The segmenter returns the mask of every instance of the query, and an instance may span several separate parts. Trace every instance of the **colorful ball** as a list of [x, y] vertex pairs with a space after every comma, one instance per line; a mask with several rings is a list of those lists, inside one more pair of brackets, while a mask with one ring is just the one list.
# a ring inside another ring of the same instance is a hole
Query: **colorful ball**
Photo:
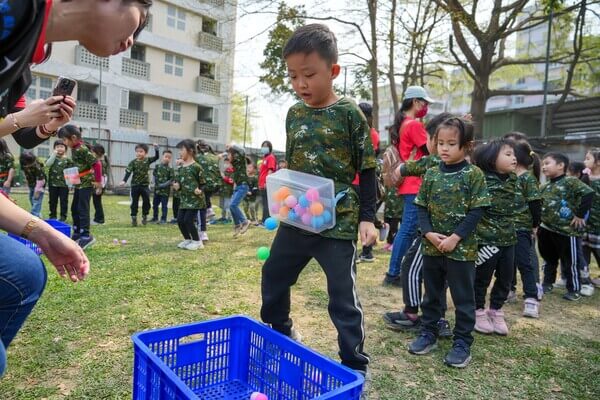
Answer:
[[297, 204], [294, 208], [295, 213], [298, 217], [302, 217], [302, 215], [304, 215], [306, 211], [306, 209], [299, 204]]
[[271, 231], [276, 229], [278, 225], [278, 223], [277, 219], [273, 217], [270, 217], [266, 219], [264, 225], [267, 230]]
[[322, 216], [313, 216], [311, 219], [311, 225], [314, 229], [318, 229], [322, 227], [324, 223], [324, 220]]
[[324, 209], [323, 205], [319, 202], [313, 202], [310, 207], [310, 211], [313, 216], [319, 216], [323, 213]]
[[281, 206], [279, 203], [275, 203], [271, 205], [270, 210], [272, 214], [279, 214], [279, 213]]
[[288, 220], [293, 221], [294, 221], [299, 218], [298, 217], [294, 210], [292, 208], [288, 213]]
[[278, 198], [275, 200], [280, 201], [284, 201], [287, 197], [291, 195], [291, 192], [289, 188], [284, 186], [281, 186], [276, 193], [278, 194]]
[[268, 397], [264, 394], [260, 392], [253, 392], [250, 397], [250, 400], [268, 400]]
[[310, 226], [312, 216], [308, 213], [306, 213], [302, 215], [301, 219], [303, 224]]
[[258, 260], [263, 261], [269, 258], [270, 254], [270, 249], [267, 247], [259, 247], [257, 251], [257, 256]]
[[301, 195], [299, 199], [298, 198], [298, 203], [301, 207], [306, 208], [307, 208], [310, 206], [310, 202], [305, 195]]
[[328, 210], [324, 210], [321, 216], [323, 217], [324, 221], [324, 223], [328, 223], [332, 221], [332, 215], [330, 211]]
[[291, 195], [290, 194], [287, 198], [286, 196], [285, 202], [284, 200], [286, 206], [290, 208], [292, 208], [296, 206], [298, 202], [297, 198], [295, 196]]
[[282, 206], [279, 210], [279, 215], [281, 219], [284, 219], [288, 217], [288, 214], [290, 210], [290, 208], [286, 206]]
[[127, 240], [123, 239], [121, 242], [121, 244], [125, 245], [126, 243], [127, 245]]
[[119, 239], [115, 238], [113, 240], [113, 244], [119, 244]]
[[314, 202], [319, 200], [319, 193], [317, 189], [313, 188], [309, 189], [308, 189], [306, 193], [306, 197], [310, 202]]

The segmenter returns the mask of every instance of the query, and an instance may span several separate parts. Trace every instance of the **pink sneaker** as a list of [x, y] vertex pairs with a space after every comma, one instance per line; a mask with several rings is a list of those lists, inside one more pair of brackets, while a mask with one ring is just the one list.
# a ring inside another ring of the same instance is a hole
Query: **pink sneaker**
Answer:
[[392, 245], [388, 243], [387, 243], [383, 246], [383, 250], [391, 252], [392, 251], [393, 245]]
[[475, 331], [485, 334], [490, 334], [494, 332], [494, 328], [489, 318], [486, 310], [482, 309], [476, 310], [476, 314]]
[[493, 326], [493, 332], [499, 335], [504, 336], [508, 335], [509, 330], [504, 317], [504, 312], [501, 310], [488, 309], [488, 315], [490, 320]]

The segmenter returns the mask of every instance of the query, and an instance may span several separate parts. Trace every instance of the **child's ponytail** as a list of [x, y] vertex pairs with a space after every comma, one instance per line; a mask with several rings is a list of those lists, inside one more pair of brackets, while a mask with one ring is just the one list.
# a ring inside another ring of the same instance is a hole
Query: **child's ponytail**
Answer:
[[514, 141], [515, 156], [518, 164], [527, 168], [531, 168], [535, 177], [539, 181], [540, 177], [541, 167], [541, 161], [539, 156], [532, 149], [530, 145], [527, 141]]

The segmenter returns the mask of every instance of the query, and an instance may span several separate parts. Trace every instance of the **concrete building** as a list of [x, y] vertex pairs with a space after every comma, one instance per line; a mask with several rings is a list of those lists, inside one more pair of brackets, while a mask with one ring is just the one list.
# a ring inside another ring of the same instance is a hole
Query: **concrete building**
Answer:
[[[75, 96], [78, 103], [73, 123], [83, 127], [84, 135], [89, 141], [99, 141], [106, 146], [113, 168], [113, 179], [120, 179], [123, 169], [134, 156], [134, 146], [136, 142], [159, 143], [162, 148], [172, 147], [182, 138], [202, 138], [214, 144], [224, 144], [229, 140], [231, 121], [231, 104], [235, 38], [236, 0], [156, 0], [152, 6], [148, 25], [132, 48], [123, 54], [108, 58], [97, 58], [76, 42], [54, 43], [51, 60], [33, 68], [33, 82], [27, 93], [28, 101], [49, 97], [59, 75], [69, 77], [78, 81]], [[48, 156], [52, 141], [35, 149], [39, 157]], [[11, 139], [13, 152], [19, 151]]]

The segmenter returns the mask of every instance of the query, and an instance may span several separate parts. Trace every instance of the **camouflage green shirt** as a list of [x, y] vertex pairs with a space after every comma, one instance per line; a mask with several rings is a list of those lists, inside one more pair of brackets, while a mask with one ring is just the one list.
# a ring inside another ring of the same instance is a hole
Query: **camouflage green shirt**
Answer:
[[249, 194], [244, 198], [247, 200], [251, 202], [256, 200], [258, 193], [258, 176], [250, 176], [249, 174], [248, 178]]
[[205, 187], [207, 192], [214, 193], [218, 191], [221, 187], [222, 179], [219, 167], [219, 160], [217, 156], [210, 153], [204, 154], [198, 154], [196, 158], [196, 162], [202, 167], [204, 175], [206, 178], [206, 183]]
[[[179, 171], [180, 167], [179, 166], [175, 168], [174, 167], [173, 182], [177, 182], [178, 181]], [[172, 192], [172, 196], [175, 200], [175, 198], [180, 198], [180, 191], [178, 190], [173, 190]], [[172, 186], [171, 187], [172, 189]]]
[[199, 195], [194, 194], [195, 189], [199, 188], [203, 189], [205, 183], [205, 179], [203, 175], [202, 167], [195, 162], [187, 166], [183, 166], [178, 169], [176, 181], [179, 183], [180, 187], [179, 191], [180, 199], [180, 209], [201, 209], [206, 208], [206, 204], [204, 192]]
[[56, 156], [55, 160], [48, 170], [48, 185], [51, 187], [67, 187], [67, 185], [64, 176], [64, 169], [73, 167], [74, 165], [72, 160], [66, 156], [60, 157]]
[[12, 154], [8, 153], [3, 156], [0, 156], [0, 186], [3, 186], [6, 181], [8, 177], [8, 174], [10, 169], [14, 169], [14, 158]]
[[97, 160], [95, 156], [89, 149], [85, 144], [82, 144], [76, 148], [72, 148], [72, 161], [78, 168], [80, 175], [85, 172], [86, 172], [80, 179], [81, 183], [75, 187], [79, 188], [91, 188], [94, 181], [94, 172], [92, 166]]
[[149, 175], [150, 165], [154, 162], [159, 159], [158, 151], [155, 150], [155, 155], [150, 158], [145, 158], [141, 160], [135, 159], [131, 161], [128, 165], [125, 176], [124, 181], [128, 180], [130, 174], [132, 174], [131, 186], [148, 186], [150, 182], [149, 181]]
[[385, 194], [385, 201], [384, 218], [401, 218], [403, 211], [404, 203], [402, 195], [398, 194], [396, 188], [387, 188]]
[[[221, 194], [226, 197], [231, 197], [233, 193], [233, 185], [225, 182], [224, 181], [221, 190]], [[223, 176], [231, 178], [233, 174], [233, 170], [226, 169]]]
[[161, 162], [155, 167], [153, 171], [154, 185], [154, 191], [156, 195], [163, 196], [169, 196], [170, 192], [170, 188], [172, 183], [174, 179], [174, 170], [170, 165], [166, 165]]
[[422, 156], [419, 160], [410, 160], [405, 162], [401, 168], [401, 174], [403, 177], [410, 176], [420, 176], [424, 175], [426, 171], [430, 168], [439, 164], [441, 160], [437, 155]]
[[351, 184], [358, 172], [377, 167], [368, 124], [363, 114], [351, 99], [342, 98], [328, 107], [318, 109], [309, 107], [302, 102], [297, 103], [289, 109], [286, 120], [287, 141], [286, 146], [286, 158], [289, 169], [303, 172], [332, 179], [335, 183], [335, 193], [346, 191], [346, 195], [339, 200], [336, 206], [336, 226], [319, 234], [325, 237], [348, 240], [356, 240], [359, 217], [359, 204], [358, 197]]
[[585, 231], [592, 234], [596, 235], [600, 235], [600, 179], [595, 179], [590, 181], [590, 186], [595, 192], [592, 207], [590, 211], [589, 217], [587, 221]]
[[26, 166], [22, 167], [23, 172], [29, 188], [35, 187], [38, 180], [42, 180], [46, 181], [46, 175], [43, 164], [37, 159], [33, 164]]
[[[487, 191], [484, 173], [476, 166], [468, 164], [460, 171], [448, 173], [444, 172], [437, 166], [428, 169], [425, 175], [418, 195], [415, 200], [415, 204], [427, 208], [434, 232], [449, 235], [453, 234], [470, 210], [490, 206], [490, 197]], [[459, 241], [456, 247], [451, 253], [441, 254], [433, 244], [424, 237], [422, 251], [424, 255], [433, 256], [444, 256], [459, 261], [473, 261], [477, 260], [478, 246], [474, 233]]]
[[241, 154], [235, 151], [232, 159], [231, 163], [234, 170], [231, 177], [236, 185], [240, 185], [245, 183], [248, 184], [248, 178], [246, 168], [246, 160], [245, 155]]
[[529, 202], [542, 199], [539, 188], [539, 183], [532, 173], [528, 171], [518, 176], [517, 180], [520, 190], [517, 190], [517, 194], [515, 200], [514, 209], [516, 214], [514, 218], [514, 224], [517, 231], [525, 230], [526, 231], [531, 231], [533, 227], [532, 215], [529, 209]]
[[515, 244], [517, 239], [514, 223], [514, 218], [516, 214], [514, 207], [516, 200], [516, 194], [519, 189], [516, 174], [512, 173], [503, 179], [496, 173], [486, 172], [485, 179], [488, 193], [491, 197], [491, 204], [485, 211], [483, 216], [477, 225], [476, 234], [476, 239], [479, 245], [510, 246]]
[[[582, 236], [582, 231], [574, 229], [570, 224], [580, 204], [582, 196], [594, 192], [591, 188], [575, 177], [567, 176], [564, 175], [546, 182], [541, 188], [541, 196], [543, 201], [542, 208], [542, 226], [547, 229], [566, 236]], [[563, 199], [566, 202], [561, 204]]]

